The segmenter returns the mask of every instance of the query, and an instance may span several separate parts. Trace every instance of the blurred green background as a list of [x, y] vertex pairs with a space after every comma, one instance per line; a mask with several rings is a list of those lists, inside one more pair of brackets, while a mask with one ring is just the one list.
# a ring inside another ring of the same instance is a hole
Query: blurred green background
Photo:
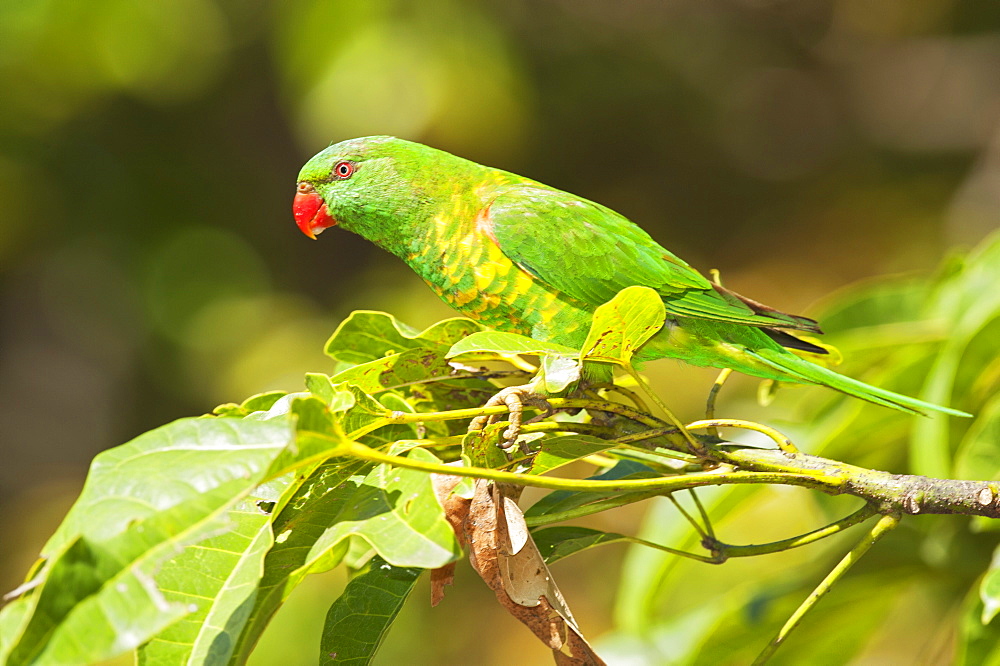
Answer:
[[[303, 371], [332, 369], [320, 348], [338, 321], [354, 308], [382, 309], [420, 327], [451, 314], [404, 266], [356, 237], [335, 230], [313, 244], [295, 229], [289, 209], [298, 167], [330, 142], [367, 134], [396, 134], [529, 176], [618, 209], [699, 269], [720, 268], [726, 285], [782, 309], [800, 311], [841, 285], [869, 276], [933, 268], [949, 247], [970, 247], [1000, 223], [1000, 3], [950, 0], [630, 0], [383, 1], [261, 0], [6, 0], [0, 4], [0, 475], [0, 584], [12, 589], [78, 491], [92, 455], [162, 423], [267, 389], [298, 389]], [[466, 570], [447, 602], [430, 613], [422, 598], [409, 607], [389, 655], [421, 641], [420, 663], [453, 663], [476, 650], [481, 663], [507, 663], [521, 653], [546, 656], [525, 632], [493, 608], [491, 594]], [[608, 629], [620, 550], [580, 556], [566, 593], [589, 636]], [[304, 614], [278, 616], [285, 636], [305, 647], [301, 663], [314, 663], [323, 610], [342, 581], [335, 572], [299, 595]], [[664, 362], [649, 370], [680, 413], [696, 415], [711, 376]], [[623, 511], [609, 529], [627, 530], [640, 515]]]

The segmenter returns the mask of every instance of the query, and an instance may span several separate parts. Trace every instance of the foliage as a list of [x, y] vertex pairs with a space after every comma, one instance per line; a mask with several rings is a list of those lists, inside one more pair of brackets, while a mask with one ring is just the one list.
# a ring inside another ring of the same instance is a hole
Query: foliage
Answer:
[[[587, 363], [622, 365], [641, 389], [644, 381], [629, 364], [632, 352], [659, 327], [663, 314], [643, 288], [629, 288], [602, 308], [582, 352], [486, 330], [466, 319], [448, 319], [420, 332], [383, 313], [359, 311], [343, 322], [325, 346], [340, 368], [333, 376], [311, 373], [301, 393], [271, 392], [220, 406], [211, 415], [177, 420], [96, 457], [82, 495], [41, 553], [41, 558], [0, 614], [0, 659], [11, 665], [97, 662], [134, 649], [141, 664], [244, 663], [271, 617], [307, 575], [343, 566], [353, 573], [346, 590], [333, 602], [317, 645], [322, 663], [369, 663], [423, 570], [431, 570], [432, 592], [439, 601], [453, 565], [466, 552], [501, 604], [556, 650], [596, 659], [546, 566], [604, 543], [633, 543], [620, 583], [617, 630], [598, 645], [602, 654], [676, 663], [747, 662], [766, 645], [766, 639], [848, 547], [839, 537], [816, 546], [821, 554], [780, 572], [764, 566], [740, 584], [726, 584], [726, 567], [705, 572], [704, 563], [792, 549], [791, 542], [740, 548], [716, 538], [714, 525], [764, 502], [769, 484], [786, 483], [829, 492], [837, 489], [818, 475], [718, 465], [740, 447], [723, 445], [709, 430], [719, 426], [774, 432], [750, 421], [701, 421], [678, 428], [649, 409], [631, 384], [572, 392]], [[955, 257], [932, 279], [912, 277], [880, 281], [840, 294], [826, 309], [831, 338], [852, 362], [847, 373], [978, 414], [972, 420], [914, 419], [822, 391], [803, 392], [793, 439], [824, 455], [903, 471], [905, 456], [920, 474], [1000, 480], [1000, 368], [995, 341], [1000, 328], [1000, 240], [998, 235], [967, 257]], [[1000, 557], [994, 557], [996, 521], [988, 517], [917, 517], [889, 537], [897, 545], [871, 554], [803, 624], [800, 636], [780, 649], [778, 659], [845, 662], [874, 637], [879, 617], [925, 588], [946, 609], [960, 664], [1000, 659], [994, 617], [1000, 608]], [[553, 409], [523, 424], [519, 439], [527, 455], [505, 439], [507, 405], [484, 407], [501, 381], [524, 383], [538, 366]], [[593, 514], [659, 495], [639, 536], [553, 523]], [[848, 514], [822, 493], [812, 493], [799, 514], [827, 518], [838, 534], [881, 511], [894, 527], [906, 500]], [[706, 585], [694, 607], [671, 607], [672, 593], [697, 579]], [[516, 500], [524, 484], [552, 490], [522, 515]], [[551, 474], [581, 460], [594, 470], [589, 480]], [[680, 490], [719, 484], [713, 489], [681, 512]], [[481, 428], [465, 434], [472, 417], [487, 417]], [[820, 539], [806, 529], [803, 544]]]

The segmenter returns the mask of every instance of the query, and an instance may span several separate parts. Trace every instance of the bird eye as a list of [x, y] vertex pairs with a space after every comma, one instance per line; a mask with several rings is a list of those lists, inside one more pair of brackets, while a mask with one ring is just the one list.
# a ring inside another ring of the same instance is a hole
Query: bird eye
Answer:
[[355, 166], [352, 162], [346, 161], [341, 161], [336, 164], [333, 169], [332, 174], [336, 179], [347, 179], [355, 172]]

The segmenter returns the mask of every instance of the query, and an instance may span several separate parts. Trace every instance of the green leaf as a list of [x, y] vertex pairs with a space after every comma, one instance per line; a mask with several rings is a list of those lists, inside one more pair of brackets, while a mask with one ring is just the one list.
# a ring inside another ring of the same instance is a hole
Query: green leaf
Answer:
[[365, 567], [353, 576], [342, 594], [330, 608], [326, 617], [321, 644], [320, 664], [369, 664], [408, 596], [412, 591], [423, 569], [414, 567], [397, 567], [389, 564], [379, 556], [374, 556]]
[[[357, 394], [365, 392], [355, 387], [354, 391], [345, 384], [336, 384], [332, 382], [330, 376], [320, 373], [307, 373], [305, 379], [306, 386], [311, 393], [324, 401], [332, 412], [347, 412], [357, 404]], [[366, 402], [367, 406], [366, 410], [371, 412], [371, 405]]]
[[330, 377], [320, 373], [307, 373], [306, 384], [312, 394], [327, 404], [330, 412], [341, 414], [339, 418], [340, 427], [344, 432], [351, 433], [362, 427], [368, 427], [380, 420], [388, 419], [392, 412], [359, 387], [346, 383], [333, 383]]
[[569, 347], [554, 343], [541, 341], [528, 337], [511, 333], [490, 330], [474, 333], [452, 345], [446, 355], [449, 358], [471, 353], [489, 353], [505, 355], [531, 355], [550, 354], [576, 356], [579, 351]]
[[212, 414], [221, 417], [228, 417], [241, 418], [258, 411], [269, 411], [279, 399], [287, 395], [286, 391], [271, 391], [252, 396], [244, 401], [240, 404], [231, 403], [227, 403], [220, 405], [213, 409]]
[[[442, 380], [431, 383], [408, 386], [409, 401], [416, 411], [428, 412], [482, 407], [498, 390], [496, 386], [485, 379], [472, 377]], [[427, 422], [425, 426], [429, 432], [445, 435], [464, 436], [467, 430], [468, 423], [460, 420], [438, 422]]]
[[35, 578], [42, 582], [22, 600], [30, 606], [30, 618], [3, 647], [10, 650], [9, 663], [100, 661], [142, 644], [195, 608], [188, 605], [167, 602], [153, 584], [154, 576], [164, 562], [180, 550], [226, 528], [228, 510], [266, 478], [275, 476], [332, 444], [328, 442], [296, 442], [289, 420], [261, 421], [195, 418], [183, 419], [143, 435], [96, 457], [82, 494], [42, 553], [48, 561]]
[[509, 427], [510, 423], [506, 421], [500, 421], [486, 426], [483, 430], [468, 432], [462, 439], [462, 458], [468, 466], [495, 469], [507, 466], [511, 461], [501, 446], [504, 442], [503, 433]]
[[405, 413], [416, 413], [417, 410], [401, 395], [395, 392], [385, 392], [378, 396], [378, 402], [391, 411], [397, 411]]
[[582, 348], [581, 360], [607, 362], [624, 366], [629, 364], [634, 353], [663, 326], [666, 313], [662, 298], [656, 291], [648, 287], [632, 286], [622, 290], [610, 301], [597, 308], [586, 340]]
[[387, 390], [395, 389], [416, 382], [425, 381], [435, 378], [445, 378], [455, 372], [443, 355], [444, 348], [418, 347], [382, 357], [347, 369], [330, 378], [331, 383], [349, 383], [368, 393], [375, 394]]
[[[45, 557], [79, 533], [94, 541], [104, 541], [120, 534], [123, 530], [184, 501], [201, 498], [206, 501], [206, 494], [235, 480], [250, 488], [262, 481], [281, 454], [294, 444], [294, 432], [288, 420], [265, 422], [230, 419], [184, 418], [141, 435], [128, 443], [101, 453], [95, 459], [80, 497], [42, 553]], [[225, 498], [220, 496], [211, 498], [225, 505]]]
[[361, 364], [376, 360], [385, 356], [420, 347], [447, 347], [482, 328], [480, 324], [466, 318], [454, 318], [441, 321], [420, 332], [406, 325], [387, 313], [361, 310], [353, 312], [338, 328], [327, 342], [325, 352], [337, 360], [357, 364]]
[[334, 418], [334, 414], [322, 399], [312, 396], [293, 398], [290, 411], [296, 418], [296, 430], [300, 432], [306, 431], [323, 434], [344, 434]]
[[212, 410], [211, 414], [215, 416], [237, 418], [241, 418], [247, 415], [247, 412], [239, 405], [235, 403], [225, 403], [220, 405], [219, 405]]
[[987, 404], [983, 408], [965, 435], [956, 453], [955, 466], [955, 474], [958, 478], [989, 481], [1000, 478], [1000, 393]]
[[[114, 549], [78, 536], [55, 555], [52, 563], [45, 568], [43, 586], [32, 591], [32, 596], [25, 600], [30, 616], [14, 641], [3, 646], [12, 649], [2, 663], [14, 666], [22, 664], [66, 664], [99, 662], [135, 648], [145, 640], [166, 628], [194, 609], [181, 604], [167, 602], [153, 583], [152, 576], [161, 563], [174, 552], [168, 540], [162, 538], [159, 545], [129, 558], [125, 568]], [[153, 532], [163, 530], [165, 512], [142, 523]], [[129, 529], [122, 533], [124, 540], [136, 542], [147, 536], [141, 530]], [[203, 525], [218, 529], [221, 524], [204, 521]]]
[[273, 504], [281, 490], [289, 486], [293, 475], [287, 475], [281, 479], [259, 487], [254, 494], [241, 502], [228, 513], [229, 528], [225, 533], [188, 547], [179, 555], [169, 560], [156, 575], [156, 581], [165, 598], [198, 609], [153, 638], [140, 649], [138, 663], [143, 666], [195, 663], [227, 663], [237, 640], [247, 620], [255, 598], [265, 555], [273, 543], [269, 514], [264, 509]]
[[989, 624], [1000, 611], [1000, 547], [994, 553], [992, 561], [989, 568], [981, 580], [979, 588], [979, 596], [983, 606], [981, 617], [982, 624]]
[[[941, 349], [929, 374], [920, 398], [942, 404], [950, 403], [955, 392], [956, 382], [964, 364], [968, 367], [982, 367], [982, 363], [969, 358], [974, 342], [1000, 315], [1000, 290], [995, 288], [1000, 281], [1000, 233], [983, 242], [967, 259], [963, 270], [952, 273], [938, 286], [937, 297], [929, 306], [937, 316], [948, 322], [949, 334]], [[951, 474], [950, 456], [952, 428], [963, 428], [966, 424], [953, 424], [953, 420], [936, 414], [933, 418], [919, 420], [915, 423], [910, 445], [911, 462], [914, 473], [945, 478]], [[995, 333], [989, 338], [987, 362], [995, 358]]]
[[532, 536], [546, 563], [551, 564], [561, 559], [593, 547], [610, 543], [626, 542], [630, 539], [623, 534], [604, 532], [600, 530], [577, 526], [555, 526], [532, 530]]
[[[456, 559], [462, 551], [436, 497], [428, 473], [350, 460], [328, 463], [320, 467], [296, 493], [274, 522], [275, 543], [265, 559], [263, 577], [253, 611], [235, 652], [236, 658], [244, 657], [270, 617], [308, 573], [329, 569], [339, 563], [346, 551], [351, 537], [363, 538], [384, 559], [395, 566], [436, 568]], [[430, 463], [440, 461], [424, 449], [414, 448], [408, 456]], [[398, 446], [389, 451], [398, 455], [402, 447]]]
[[345, 412], [342, 422], [343, 429], [350, 434], [363, 427], [368, 427], [377, 421], [389, 418], [392, 412], [364, 391], [352, 385], [345, 384], [334, 385], [336, 395], [340, 395], [345, 390], [352, 394], [354, 402], [353, 406]]
[[[266, 421], [200, 418], [180, 420], [97, 457], [81, 497], [45, 550], [51, 563], [39, 575], [44, 584], [29, 593], [32, 614], [17, 640], [5, 640], [5, 649], [12, 648], [11, 663], [21, 663], [40, 650], [42, 661], [88, 661], [105, 659], [145, 642], [185, 614], [198, 610], [195, 606], [168, 602], [152, 582], [164, 562], [188, 546], [227, 529], [227, 510], [260, 482], [324, 456], [337, 445], [337, 438], [303, 433], [294, 440], [288, 419]], [[79, 649], [80, 641], [88, 648], [83, 654]], [[67, 543], [67, 539], [79, 531], [80, 535]]]
[[450, 358], [465, 355], [486, 360], [504, 360], [517, 355], [540, 355], [542, 364], [541, 373], [546, 391], [558, 394], [580, 379], [581, 367], [577, 358], [579, 351], [560, 344], [536, 340], [532, 338], [516, 334], [489, 330], [476, 333], [456, 343], [446, 354]]
[[284, 391], [276, 390], [255, 395], [245, 400], [241, 403], [241, 407], [247, 413], [251, 413], [257, 411], [266, 411], [270, 409], [276, 401], [288, 393]]
[[[985, 578], [981, 583], [979, 596], [975, 588], [971, 589], [963, 601], [959, 619], [959, 628], [956, 653], [954, 663], [958, 666], [1000, 666], [1000, 622], [989, 622], [985, 619], [990, 613], [990, 609], [982, 600], [982, 586], [986, 584]], [[991, 571], [997, 571], [991, 566]], [[991, 603], [996, 603], [994, 597]]]
[[[534, 517], [571, 510], [611, 496], [623, 496], [620, 492], [554, 491], [543, 497], [524, 512], [525, 517]], [[598, 475], [588, 477], [588, 480], [615, 480], [639, 478], [651, 478], [659, 475], [643, 464], [631, 461], [620, 461], [613, 467]]]
[[585, 435], [567, 435], [547, 438], [542, 441], [541, 450], [535, 455], [530, 473], [538, 475], [552, 471], [582, 458], [614, 448], [615, 444], [606, 440]]
[[550, 393], [559, 393], [580, 380], [582, 367], [578, 359], [574, 357], [551, 354], [543, 354], [541, 358], [541, 370], [545, 388]]

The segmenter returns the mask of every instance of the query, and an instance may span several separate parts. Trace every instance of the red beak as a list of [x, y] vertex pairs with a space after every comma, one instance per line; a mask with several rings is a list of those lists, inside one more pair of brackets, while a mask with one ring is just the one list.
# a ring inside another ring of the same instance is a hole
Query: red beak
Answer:
[[299, 229], [310, 238], [315, 240], [317, 234], [328, 228], [337, 224], [336, 220], [329, 215], [326, 204], [310, 183], [304, 182], [298, 184], [298, 189], [293, 201], [293, 214]]

